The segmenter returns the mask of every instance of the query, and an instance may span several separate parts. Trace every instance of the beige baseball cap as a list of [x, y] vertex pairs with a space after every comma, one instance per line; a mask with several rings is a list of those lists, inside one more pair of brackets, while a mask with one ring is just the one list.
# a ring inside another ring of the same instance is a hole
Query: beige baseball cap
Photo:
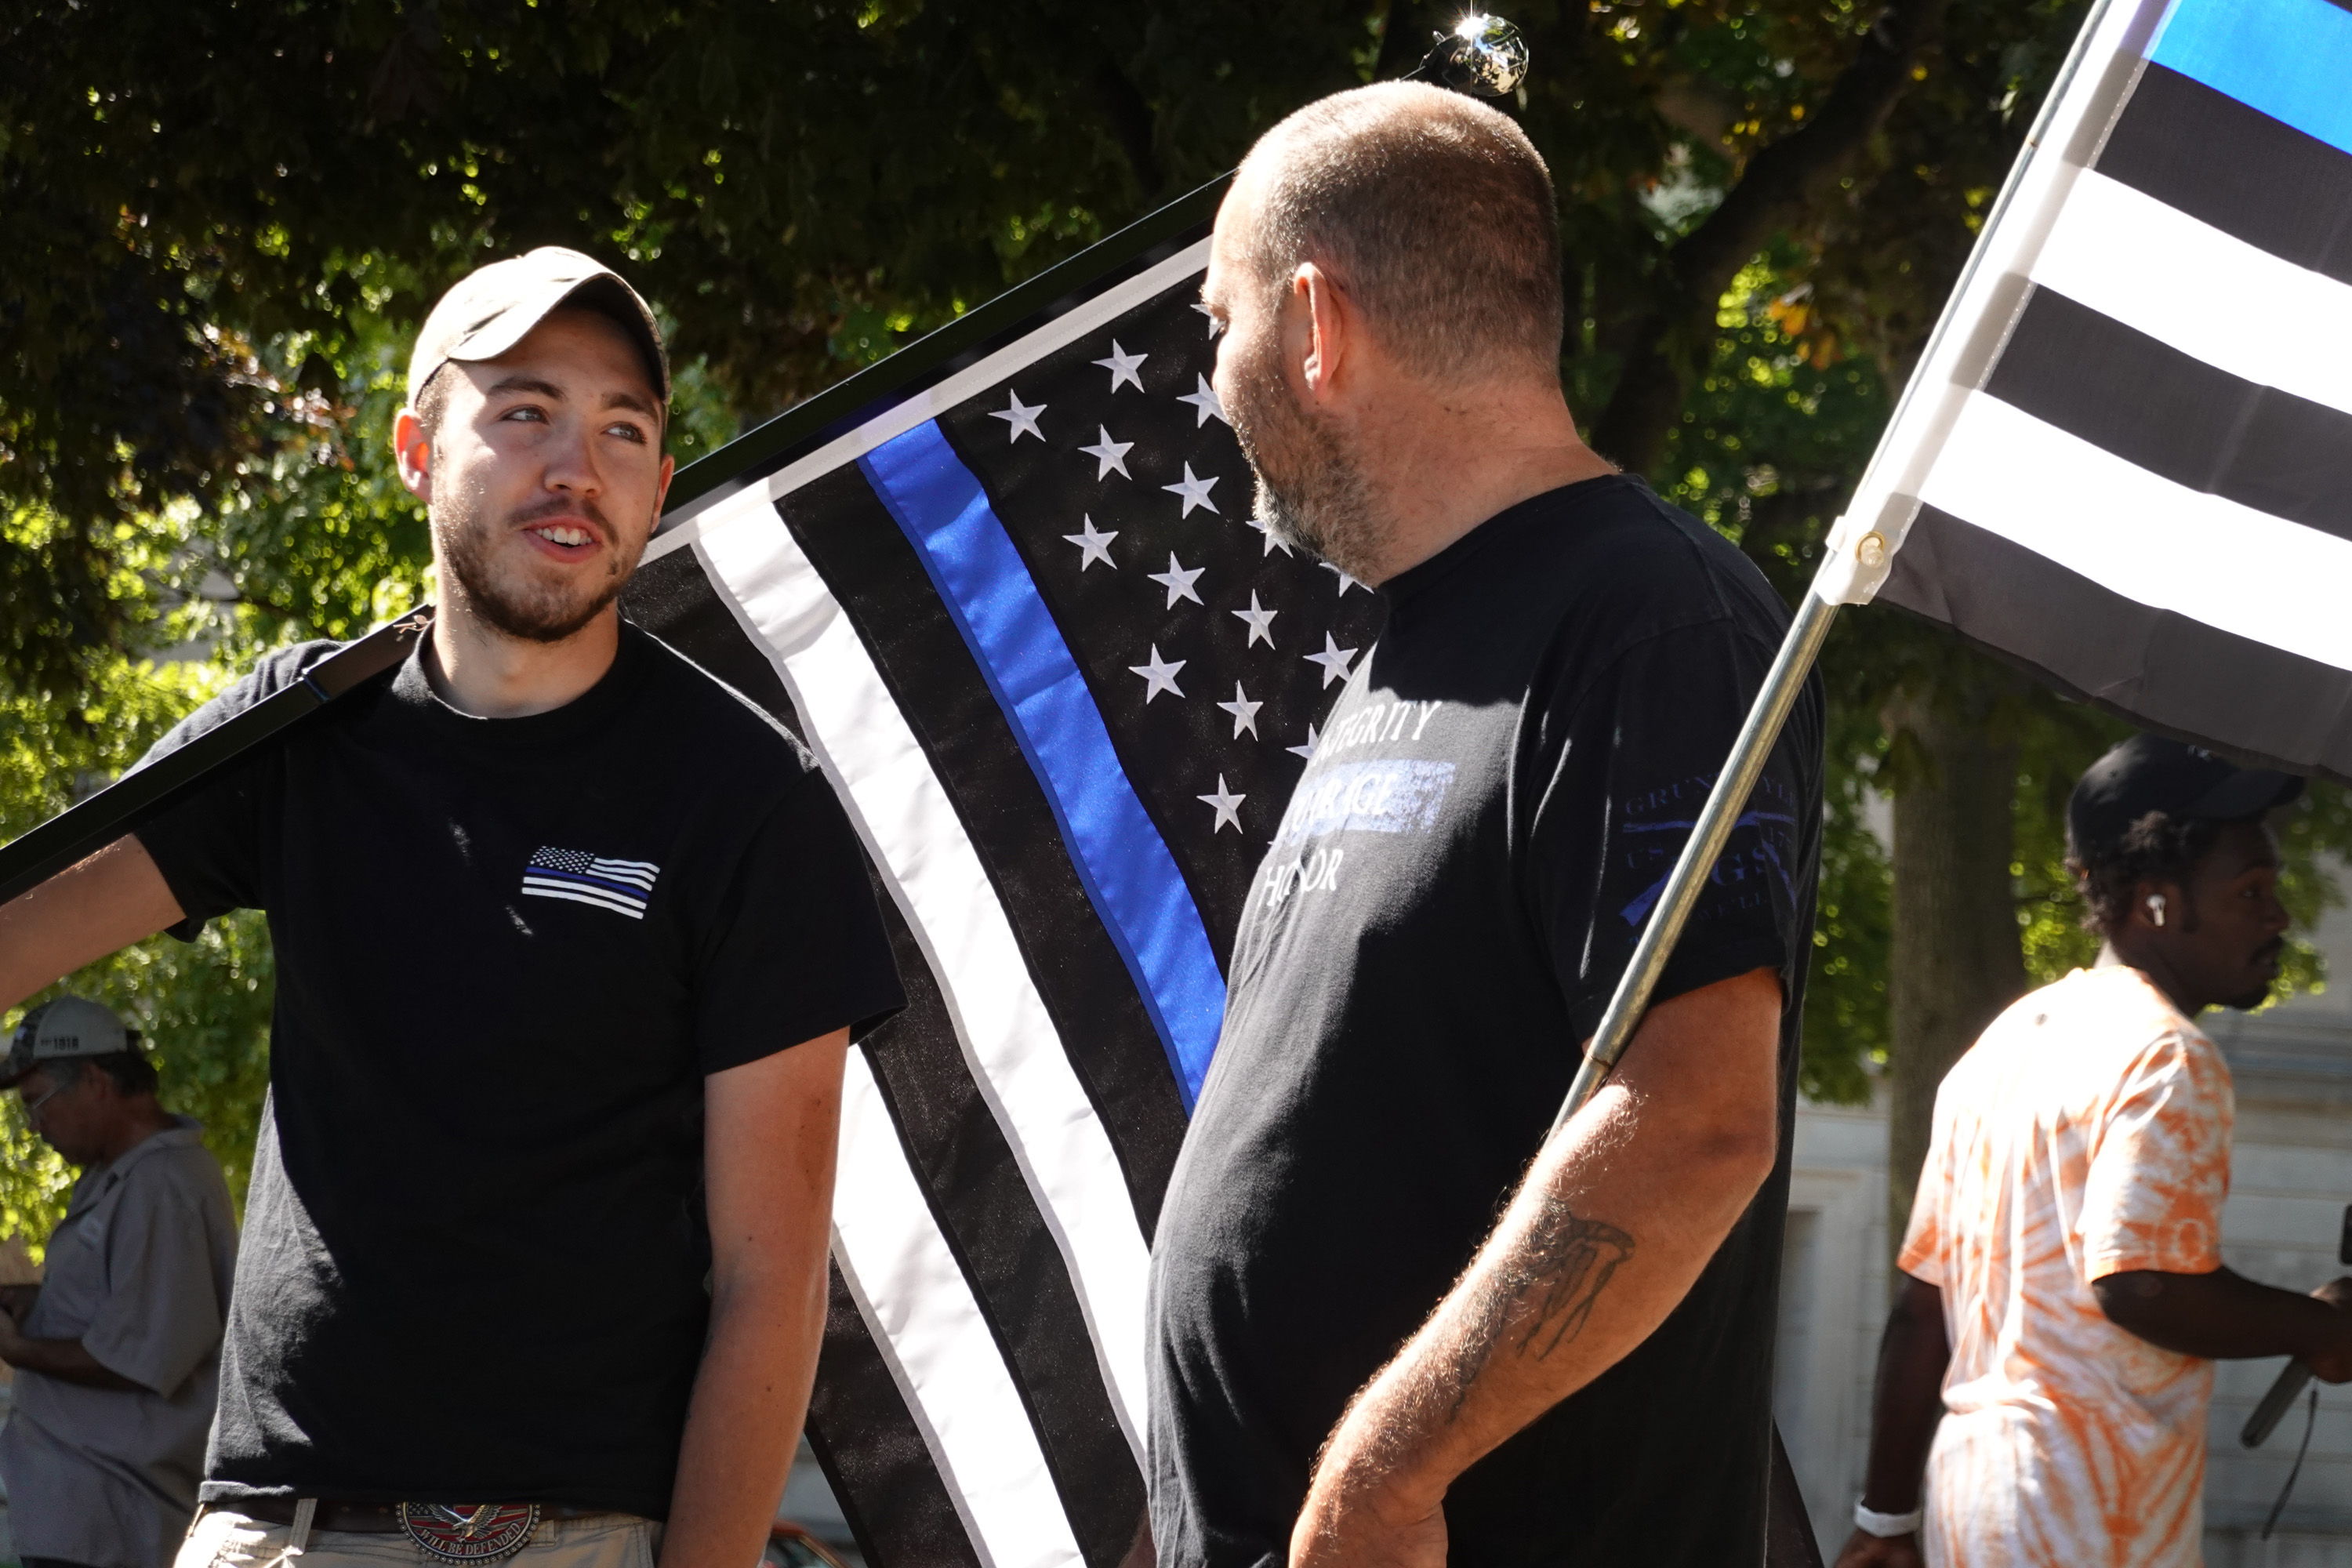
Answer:
[[567, 304], [602, 311], [628, 331], [645, 357], [648, 372], [666, 405], [671, 390], [665, 347], [650, 307], [624, 279], [586, 254], [559, 247], [545, 247], [479, 268], [452, 287], [434, 307], [418, 335], [408, 369], [407, 397], [413, 406], [429, 378], [446, 363], [493, 360], [520, 342], [551, 310]]

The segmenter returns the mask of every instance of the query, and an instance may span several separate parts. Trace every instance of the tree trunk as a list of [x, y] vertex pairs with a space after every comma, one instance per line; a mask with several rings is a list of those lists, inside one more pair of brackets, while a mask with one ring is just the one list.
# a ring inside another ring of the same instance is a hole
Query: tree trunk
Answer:
[[1888, 1185], [1889, 1251], [1899, 1250], [1928, 1144], [1935, 1094], [1947, 1071], [1990, 1022], [2026, 988], [2011, 865], [2014, 857], [2013, 809], [2018, 756], [2014, 744], [1995, 744], [1970, 718], [1916, 704], [1890, 716], [1890, 728], [1916, 746], [1917, 775], [1899, 786], [1894, 801], [1894, 889], [1890, 995], [1892, 1030]]

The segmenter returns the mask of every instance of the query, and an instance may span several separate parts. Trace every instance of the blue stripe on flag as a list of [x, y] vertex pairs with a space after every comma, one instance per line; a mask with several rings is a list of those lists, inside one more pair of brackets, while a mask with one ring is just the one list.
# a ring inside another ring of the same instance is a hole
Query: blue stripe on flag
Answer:
[[1214, 1050], [1224, 1002], [1224, 984], [1197, 909], [1162, 837], [1129, 783], [1075, 658], [977, 479], [955, 454], [935, 422], [927, 422], [868, 452], [858, 463], [879, 499], [913, 543], [1047, 797], [1085, 889], [1134, 978], [1173, 1068], [1189, 1113]]
[[2330, 0], [2179, 0], [2147, 58], [2336, 149], [2352, 153], [2352, 14]]

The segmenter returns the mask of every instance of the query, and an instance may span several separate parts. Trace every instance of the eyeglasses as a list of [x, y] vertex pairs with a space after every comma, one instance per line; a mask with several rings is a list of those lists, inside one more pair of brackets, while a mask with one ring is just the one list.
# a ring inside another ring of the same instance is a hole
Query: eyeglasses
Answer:
[[71, 1087], [71, 1083], [56, 1085], [37, 1099], [24, 1103], [23, 1114], [28, 1129], [36, 1126], [46, 1106], [53, 1100]]

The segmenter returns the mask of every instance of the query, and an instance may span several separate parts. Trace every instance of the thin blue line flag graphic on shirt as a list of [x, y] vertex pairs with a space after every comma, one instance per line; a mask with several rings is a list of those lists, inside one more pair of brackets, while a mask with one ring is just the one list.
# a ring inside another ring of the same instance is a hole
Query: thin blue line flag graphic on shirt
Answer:
[[581, 851], [543, 846], [533, 854], [522, 877], [520, 891], [524, 896], [565, 900], [610, 910], [635, 919], [642, 919], [660, 868], [648, 862], [595, 857]]

